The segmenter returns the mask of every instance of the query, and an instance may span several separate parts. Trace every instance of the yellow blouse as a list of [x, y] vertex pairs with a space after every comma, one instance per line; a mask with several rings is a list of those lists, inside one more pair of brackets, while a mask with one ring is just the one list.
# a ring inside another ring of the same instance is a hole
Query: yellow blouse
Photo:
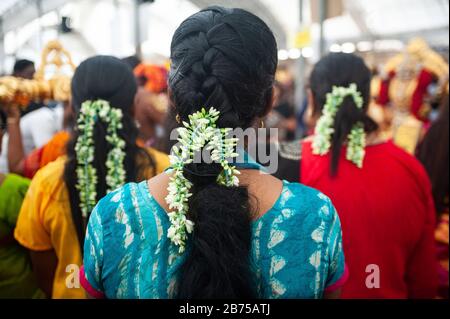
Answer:
[[[43, 251], [54, 250], [58, 260], [54, 278], [52, 298], [86, 298], [84, 290], [79, 284], [77, 271], [82, 264], [82, 256], [75, 228], [72, 219], [68, 192], [62, 176], [67, 157], [63, 156], [38, 171], [31, 183], [27, 194], [25, 198], [18, 218], [14, 236], [21, 245], [33, 251]], [[169, 165], [169, 160], [167, 155], [152, 149], [147, 149], [155, 162], [156, 172], [151, 168], [141, 173], [142, 179], [151, 178], [154, 173], [158, 174], [164, 171]]]

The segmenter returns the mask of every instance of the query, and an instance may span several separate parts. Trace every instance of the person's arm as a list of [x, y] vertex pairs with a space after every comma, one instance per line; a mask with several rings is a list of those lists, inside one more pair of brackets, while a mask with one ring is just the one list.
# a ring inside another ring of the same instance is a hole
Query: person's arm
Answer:
[[7, 116], [8, 136], [9, 134], [8, 147], [8, 167], [10, 172], [18, 174], [23, 176], [24, 168], [24, 161], [25, 155], [22, 138], [20, 126], [20, 111], [18, 107], [11, 106], [6, 109]]
[[48, 298], [51, 298], [52, 294], [54, 278], [58, 260], [54, 250], [50, 250], [46, 251], [30, 251], [30, 255], [33, 269], [39, 288], [45, 293]]

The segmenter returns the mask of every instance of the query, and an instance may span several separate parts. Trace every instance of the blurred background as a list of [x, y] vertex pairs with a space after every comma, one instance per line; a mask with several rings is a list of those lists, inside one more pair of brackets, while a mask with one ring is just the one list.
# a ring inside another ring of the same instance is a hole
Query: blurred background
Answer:
[[57, 37], [69, 51], [73, 51], [75, 63], [93, 54], [112, 54], [120, 56], [132, 55], [137, 51], [147, 58], [155, 59], [167, 57], [169, 53], [171, 36], [182, 20], [205, 6], [216, 4], [232, 7], [241, 7], [255, 13], [268, 23], [276, 35], [280, 51], [280, 60], [297, 59], [303, 57], [314, 62], [325, 51], [358, 51], [370, 56], [376, 60], [401, 49], [411, 37], [421, 36], [431, 45], [448, 56], [449, 4], [448, 0], [297, 0], [96, 0], [1, 0], [0, 5], [0, 36], [1, 42], [0, 59], [2, 71], [8, 71], [17, 56], [36, 60], [46, 42]]
[[[90, 56], [97, 54], [113, 55], [121, 58], [135, 55], [146, 63], [168, 66], [171, 38], [177, 26], [187, 17], [200, 9], [214, 4], [232, 7], [241, 7], [258, 15], [271, 27], [278, 41], [279, 53], [279, 68], [277, 75], [280, 101], [279, 116], [271, 119], [275, 124], [280, 118], [287, 119], [283, 125], [288, 131], [286, 138], [304, 135], [306, 128], [301, 119], [305, 110], [307, 83], [306, 79], [312, 66], [320, 57], [329, 52], [355, 53], [361, 55], [380, 81], [386, 78], [390, 59], [407, 51], [411, 39], [420, 38], [445, 61], [449, 59], [449, 0], [443, 0], [221, 0], [0, 0], [0, 75], [10, 75], [16, 59], [30, 59], [39, 68], [41, 53], [48, 42], [57, 39], [70, 54], [75, 65]], [[378, 97], [379, 83], [374, 82], [374, 98]], [[437, 82], [445, 82], [441, 75], [436, 74]], [[373, 117], [382, 116], [374, 108]]]

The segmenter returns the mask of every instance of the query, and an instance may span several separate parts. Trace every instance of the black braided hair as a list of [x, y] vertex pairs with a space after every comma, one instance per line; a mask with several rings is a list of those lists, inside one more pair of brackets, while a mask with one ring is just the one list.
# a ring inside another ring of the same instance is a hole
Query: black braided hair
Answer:
[[318, 116], [322, 113], [323, 108], [326, 102], [327, 93], [332, 92], [333, 86], [339, 86], [348, 87], [351, 83], [355, 83], [362, 96], [364, 102], [362, 110], [357, 107], [352, 96], [345, 97], [343, 103], [340, 105], [334, 121], [334, 132], [332, 137], [330, 173], [333, 177], [337, 172], [342, 145], [347, 141], [348, 135], [356, 123], [362, 122], [367, 133], [373, 132], [377, 130], [378, 126], [367, 114], [370, 98], [371, 73], [369, 69], [362, 58], [352, 54], [340, 53], [332, 53], [322, 58], [315, 66], [310, 77], [310, 86], [314, 99], [314, 108], [313, 113]]
[[[187, 120], [189, 115], [201, 109], [213, 107], [220, 111], [218, 127], [248, 128], [260, 117], [265, 116], [272, 97], [272, 90], [277, 62], [277, 48], [275, 39], [271, 31], [263, 21], [249, 12], [239, 9], [227, 9], [220, 7], [209, 7], [190, 17], [181, 24], [174, 34], [171, 47], [172, 63], [169, 84], [173, 103], [182, 120]], [[179, 298], [246, 298], [255, 297], [249, 262], [249, 254], [251, 243], [251, 209], [249, 203], [249, 195], [246, 187], [227, 187], [216, 184], [216, 178], [221, 170], [220, 164], [188, 164], [183, 174], [193, 183], [192, 196], [189, 201], [189, 218], [195, 222], [195, 228], [187, 258], [180, 271], [177, 291]]]
[[[154, 162], [150, 155], [136, 144], [138, 133], [132, 113], [132, 109], [137, 88], [137, 83], [131, 70], [125, 63], [116, 58], [109, 56], [96, 56], [86, 60], [80, 64], [76, 70], [71, 82], [72, 106], [77, 117], [82, 103], [88, 100], [96, 100], [100, 99], [108, 101], [112, 107], [118, 108], [123, 111], [122, 123], [123, 127], [117, 134], [126, 142], [124, 168], [126, 172], [126, 182], [136, 182], [145, 165], [155, 168]], [[64, 172], [64, 179], [69, 195], [72, 217], [77, 233], [81, 249], [84, 242], [86, 221], [83, 221], [79, 205], [80, 201], [79, 193], [76, 188], [77, 180], [76, 168], [77, 164], [77, 157], [75, 146], [80, 132], [75, 129], [67, 146], [67, 160]], [[96, 186], [97, 200], [105, 196], [107, 191], [106, 176], [107, 172], [106, 157], [112, 146], [106, 141], [107, 129], [106, 124], [98, 120], [94, 129], [93, 139], [95, 147], [93, 167], [97, 170], [98, 181]], [[140, 165], [136, 164], [138, 156], [141, 160]]]

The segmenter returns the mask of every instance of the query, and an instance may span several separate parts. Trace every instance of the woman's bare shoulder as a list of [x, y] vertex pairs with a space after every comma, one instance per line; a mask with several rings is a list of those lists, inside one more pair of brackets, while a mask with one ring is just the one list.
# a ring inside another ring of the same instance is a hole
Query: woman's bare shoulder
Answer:
[[168, 211], [169, 209], [165, 199], [168, 193], [168, 190], [167, 190], [170, 179], [170, 172], [164, 172], [162, 173], [157, 175], [147, 181], [148, 187], [149, 190], [152, 196], [164, 210]]

